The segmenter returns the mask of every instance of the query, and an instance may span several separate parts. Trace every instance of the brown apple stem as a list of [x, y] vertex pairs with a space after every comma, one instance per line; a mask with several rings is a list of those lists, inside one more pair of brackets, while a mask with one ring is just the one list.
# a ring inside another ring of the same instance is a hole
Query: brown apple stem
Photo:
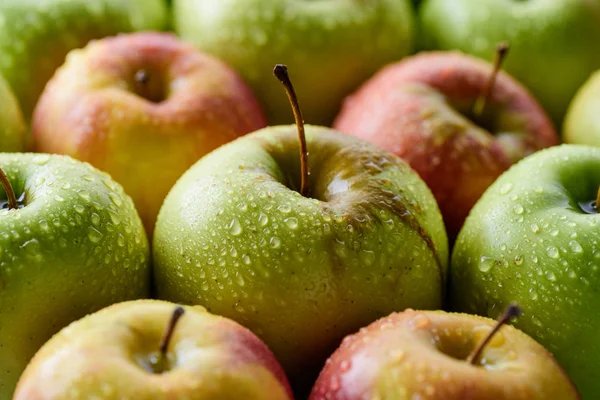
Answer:
[[141, 86], [145, 86], [148, 82], [150, 77], [148, 72], [145, 70], [141, 69], [136, 72], [136, 73], [134, 78], [136, 83], [140, 85]]
[[308, 181], [309, 177], [308, 164], [308, 154], [305, 135], [304, 123], [300, 106], [292, 83], [290, 79], [286, 65], [278, 64], [274, 68], [274, 74], [277, 78], [284, 86], [286, 90], [286, 93], [291, 104], [295, 120], [297, 126], [300, 145], [301, 182], [300, 193], [303, 197], [308, 195]]
[[168, 347], [178, 321], [183, 315], [185, 311], [183, 307], [177, 306], [173, 312], [173, 313], [165, 331], [160, 343], [160, 354], [161, 360], [164, 360], [166, 356]]
[[596, 203], [595, 201], [595, 207], [597, 211], [600, 211], [600, 186], [597, 193]]
[[480, 117], [484, 112], [490, 97], [498, 75], [502, 67], [502, 65], [509, 51], [509, 46], [507, 42], [502, 42], [497, 45], [495, 58], [493, 66], [493, 70], [482, 92], [476, 101], [473, 107], [473, 115], [476, 117]]
[[507, 323], [513, 318], [517, 317], [522, 313], [522, 309], [518, 305], [514, 304], [510, 304], [502, 315], [501, 315], [496, 324], [486, 337], [474, 350], [467, 358], [467, 362], [473, 365], [476, 365], [481, 354], [485, 348], [502, 326]]
[[8, 209], [18, 209], [18, 203], [16, 198], [15, 193], [11, 185], [7, 176], [0, 167], [0, 183], [6, 193], [8, 201]]

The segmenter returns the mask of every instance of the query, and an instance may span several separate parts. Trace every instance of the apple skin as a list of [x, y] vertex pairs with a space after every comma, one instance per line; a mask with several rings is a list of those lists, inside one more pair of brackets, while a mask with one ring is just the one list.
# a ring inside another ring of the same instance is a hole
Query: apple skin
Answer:
[[600, 253], [599, 215], [583, 213], [578, 202], [594, 203], [600, 183], [600, 149], [587, 146], [563, 145], [538, 152], [520, 162], [505, 173], [488, 189], [473, 209], [459, 235], [453, 251], [450, 286], [451, 309], [495, 318], [509, 302], [517, 301], [525, 311], [515, 325], [551, 351], [573, 380], [584, 398], [596, 398], [600, 390], [598, 375], [600, 368], [600, 345], [596, 334], [600, 329], [600, 315], [597, 310], [600, 294], [597, 289], [600, 279], [598, 268]]
[[88, 41], [123, 32], [143, 30], [161, 30], [167, 26], [168, 14], [165, 0], [131, 0], [125, 1], [109, 0], [1, 0], [0, 8], [0, 70], [13, 90], [20, 103], [25, 119], [29, 121], [35, 105], [47, 82], [52, 76], [57, 68], [63, 63], [68, 52], [73, 49], [85, 46]]
[[54, 336], [34, 357], [21, 378], [13, 400], [54, 400], [72, 398], [85, 398], [153, 400], [170, 399], [206, 400], [210, 399], [287, 400], [293, 399], [287, 379], [281, 367], [267, 346], [249, 330], [229, 319], [211, 314], [200, 306], [184, 307], [186, 311], [177, 323], [167, 351], [167, 371], [158, 374], [152, 370], [152, 360], [157, 357], [162, 336], [176, 305], [171, 303], [153, 300], [138, 300], [113, 305], [73, 323]]
[[[18, 197], [25, 193], [25, 207], [18, 210], [0, 209], [0, 400], [11, 399], [18, 378], [30, 359], [44, 342], [69, 323], [89, 313], [116, 302], [149, 296], [151, 275], [149, 247], [142, 224], [130, 198], [125, 195], [122, 188], [106, 174], [69, 157], [43, 154], [0, 153], [0, 166], [6, 173]], [[7, 197], [0, 187], [0, 203]]]
[[284, 63], [294, 72], [293, 79], [306, 121], [318, 125], [330, 125], [344, 97], [385, 64], [402, 58], [410, 53], [413, 47], [415, 18], [410, 0], [331, 1], [247, 0], [222, 0], [218, 1], [173, 0], [174, 32], [200, 49], [216, 56], [235, 68], [252, 87], [262, 104], [271, 125], [292, 123], [294, 119], [281, 85], [272, 77], [273, 64]]
[[474, 118], [471, 111], [474, 103], [483, 91], [492, 73], [492, 64], [458, 52], [424, 52], [385, 67], [346, 99], [333, 127], [342, 132], [348, 133], [381, 146], [406, 160], [420, 175], [431, 189], [442, 211], [449, 237], [454, 239], [470, 210], [488, 186], [510, 165], [538, 149], [558, 144], [559, 138], [550, 119], [525, 88], [504, 72], [498, 75], [485, 111], [480, 118]]
[[477, 365], [472, 365], [465, 360], [491, 330], [497, 321], [468, 314], [448, 313], [441, 311], [416, 311], [408, 309], [401, 313], [394, 313], [375, 322], [343, 340], [342, 344], [328, 360], [311, 393], [310, 400], [408, 399], [481, 400], [541, 400], [550, 399], [561, 400], [580, 399], [576, 389], [551, 354], [527, 335], [511, 326], [503, 326], [485, 349]]
[[300, 169], [298, 136], [295, 125], [264, 129], [236, 140], [205, 156], [181, 177], [165, 200], [158, 217], [153, 244], [155, 285], [158, 298], [186, 304], [201, 304], [210, 311], [233, 319], [249, 328], [266, 342], [281, 362], [294, 384], [315, 372], [345, 335], [394, 310], [413, 306], [428, 309], [440, 308], [442, 301], [446, 274], [447, 240], [439, 210], [429, 189], [406, 163], [385, 150], [327, 128], [307, 126], [311, 197], [303, 197], [297, 191]]
[[27, 128], [18, 102], [4, 78], [0, 74], [0, 152], [19, 152], [25, 150], [27, 141]]
[[562, 134], [564, 142], [575, 144], [582, 144], [596, 146], [600, 146], [600, 118], [597, 111], [600, 110], [600, 71], [596, 71], [578, 91], [570, 105], [566, 115]]
[[[133, 33], [95, 41], [82, 50], [75, 50], [48, 84], [39, 101], [33, 116], [32, 127], [36, 151], [65, 154], [88, 162], [111, 175], [133, 199], [147, 231], [151, 236], [159, 209], [170, 188], [183, 173], [202, 156], [223, 144], [249, 132], [265, 127], [267, 123], [259, 104], [249, 88], [236, 72], [218, 60], [199, 52], [168, 33]], [[147, 89], [138, 89], [135, 82], [136, 73], [140, 70], [148, 71]]]
[[504, 65], [505, 70], [527, 86], [560, 127], [571, 98], [592, 72], [600, 67], [600, 52], [595, 50], [600, 39], [600, 2], [592, 0], [515, 1], [497, 0], [425, 0], [420, 9], [420, 31], [424, 48], [445, 50], [456, 49], [489, 60], [494, 53], [495, 46], [502, 41], [509, 41], [511, 49]]

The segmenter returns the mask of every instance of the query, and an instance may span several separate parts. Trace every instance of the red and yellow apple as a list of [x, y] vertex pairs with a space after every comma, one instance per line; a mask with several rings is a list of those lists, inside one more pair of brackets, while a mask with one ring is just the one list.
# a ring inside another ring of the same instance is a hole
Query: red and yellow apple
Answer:
[[545, 112], [525, 88], [507, 74], [500, 72], [493, 83], [485, 108], [481, 114], [474, 113], [474, 104], [486, 90], [493, 72], [492, 64], [458, 52], [430, 52], [417, 55], [386, 67], [368, 81], [356, 92], [345, 100], [341, 111], [334, 123], [334, 128], [380, 145], [406, 160], [416, 170], [429, 186], [438, 201], [450, 237], [454, 237], [458, 232], [470, 210], [486, 188], [505, 170], [517, 161], [539, 149], [557, 144], [559, 140], [551, 121]]
[[171, 187], [183, 172], [205, 154], [237, 137], [265, 126], [266, 120], [257, 100], [243, 80], [230, 68], [219, 60], [203, 54], [180, 41], [174, 35], [161, 33], [137, 33], [103, 39], [92, 43], [83, 49], [70, 52], [66, 62], [49, 82], [34, 111], [32, 127], [35, 150], [42, 152], [66, 154], [87, 162], [111, 174], [113, 178], [124, 186], [126, 192], [132, 197], [149, 235], [153, 230], [155, 219], [164, 198]]

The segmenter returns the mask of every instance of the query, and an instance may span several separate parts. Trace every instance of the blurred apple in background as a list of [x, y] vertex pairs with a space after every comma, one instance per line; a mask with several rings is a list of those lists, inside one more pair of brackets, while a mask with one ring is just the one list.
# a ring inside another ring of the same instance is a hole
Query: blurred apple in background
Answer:
[[[488, 186], [509, 166], [534, 151], [559, 143], [559, 139], [549, 118], [528, 91], [508, 75], [501, 72], [494, 78], [494, 68], [489, 63], [458, 52], [431, 52], [416, 55], [384, 68], [362, 86], [358, 91], [347, 98], [333, 126], [341, 132], [348, 133], [381, 146], [406, 160], [423, 178], [434, 194], [444, 217], [449, 238], [455, 237], [472, 207]], [[488, 90], [483, 109], [477, 110], [478, 102]]]
[[17, 379], [30, 359], [43, 343], [67, 324], [89, 313], [116, 302], [149, 296], [151, 279], [149, 248], [142, 224], [131, 200], [108, 175], [69, 157], [42, 154], [0, 153], [0, 168], [5, 171], [7, 179], [0, 173], [0, 247], [0, 400], [11, 400]]
[[446, 400], [519, 400], [576, 400], [580, 398], [569, 378], [547, 350], [522, 332], [510, 326], [498, 327], [511, 316], [508, 312], [500, 322], [478, 316], [438, 311], [419, 311], [407, 310], [381, 319], [343, 340], [342, 344], [328, 360], [313, 389], [309, 400], [411, 399]]
[[210, 399], [293, 400], [288, 381], [280, 365], [265, 344], [247, 329], [232, 321], [209, 313], [202, 307], [180, 307], [167, 302], [151, 300], [140, 300], [113, 305], [73, 323], [64, 329], [43, 346], [30, 363], [20, 380], [14, 400], [96, 399], [166, 400], [171, 399], [203, 400]]
[[306, 119], [314, 124], [329, 125], [339, 108], [342, 99], [383, 65], [402, 58], [412, 52], [414, 36], [414, 14], [410, 0], [328, 1], [252, 0], [222, 0], [218, 1], [174, 0], [174, 28], [179, 35], [199, 48], [222, 59], [236, 69], [252, 87], [262, 103], [270, 124], [292, 123], [293, 117], [280, 86], [271, 76], [272, 66], [277, 63], [286, 63], [296, 74], [296, 86]]
[[[394, 310], [410, 307], [433, 309], [441, 307], [444, 293], [448, 248], [443, 222], [435, 200], [426, 185], [404, 161], [383, 149], [324, 127], [308, 126], [306, 134], [308, 164], [300, 162], [298, 132], [302, 125], [284, 126], [266, 128], [225, 145], [201, 159], [180, 178], [165, 200], [157, 221], [153, 248], [157, 296], [165, 300], [206, 306], [210, 311], [236, 320], [251, 329], [270, 346], [294, 382], [302, 381], [309, 386], [327, 356], [345, 335]], [[310, 176], [306, 179], [303, 166], [309, 166]], [[303, 191], [301, 181], [308, 183]]]
[[570, 105], [566, 116], [563, 131], [563, 139], [566, 143], [581, 144], [600, 146], [600, 70], [590, 77], [588, 81], [580, 88]]
[[19, 104], [12, 91], [2, 76], [0, 74], [0, 152], [17, 152], [25, 150], [28, 138], [27, 133], [27, 129]]
[[88, 162], [107, 172], [124, 187], [126, 192], [132, 197], [149, 235], [153, 232], [156, 217], [164, 198], [175, 181], [197, 160], [215, 148], [244, 134], [266, 126], [266, 120], [257, 100], [237, 73], [221, 62], [196, 50], [180, 41], [172, 34], [160, 33], [136, 33], [98, 40], [82, 50], [75, 50], [46, 87], [35, 110], [32, 125], [35, 149], [41, 152], [66, 154]]
[[452, 258], [450, 293], [451, 306], [454, 310], [496, 317], [509, 302], [518, 301], [525, 311], [515, 325], [551, 351], [573, 380], [585, 399], [595, 399], [600, 391], [600, 344], [597, 334], [600, 330], [600, 314], [597, 307], [600, 302], [600, 223], [598, 212], [598, 196], [600, 185], [600, 149], [582, 145], [563, 145], [540, 151], [523, 160], [505, 173], [487, 190], [473, 209], [457, 239]]
[[561, 124], [569, 102], [577, 90], [594, 70], [600, 68], [600, 53], [597, 49], [600, 38], [600, 2], [596, 0], [507, 1], [503, 0], [425, 0], [420, 9], [420, 32], [424, 46], [429, 49], [456, 49], [487, 59], [499, 41], [508, 41], [511, 46], [511, 55], [505, 66], [507, 71], [528, 87], [549, 113], [557, 124]]
[[82, 47], [90, 40], [125, 32], [143, 30], [161, 30], [167, 26], [168, 14], [164, 0], [7, 0], [1, 0], [0, 5], [0, 73], [4, 75], [20, 103], [25, 119], [29, 121], [36, 102], [44, 87], [55, 71], [64, 61], [68, 52], [75, 48]]

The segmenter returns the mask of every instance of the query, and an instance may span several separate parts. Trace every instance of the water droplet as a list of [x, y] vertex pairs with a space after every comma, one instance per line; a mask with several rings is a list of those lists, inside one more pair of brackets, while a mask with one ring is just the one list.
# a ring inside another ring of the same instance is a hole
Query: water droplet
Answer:
[[92, 243], [97, 243], [102, 240], [103, 236], [103, 234], [99, 231], [96, 229], [92, 227], [91, 226], [88, 235], [88, 237]]
[[529, 291], [530, 298], [535, 301], [538, 297], [538, 294], [536, 290], [532, 288]]
[[503, 185], [502, 185], [500, 189], [500, 193], [501, 195], [505, 195], [510, 192], [513, 187], [513, 184], [511, 183], [507, 183]]
[[557, 236], [559, 232], [559, 230], [555, 228], [549, 231], [550, 235], [555, 236]]
[[276, 249], [280, 247], [281, 245], [281, 240], [277, 237], [272, 237], [269, 243], [271, 247]]
[[39, 156], [35, 156], [32, 160], [32, 162], [38, 165], [43, 165], [47, 163], [50, 159], [50, 156], [48, 155], [37, 155]]
[[545, 275], [547, 279], [553, 282], [557, 281], [556, 280], [556, 275], [551, 271], [546, 271]]
[[298, 228], [298, 219], [294, 217], [291, 217], [284, 220], [284, 221], [289, 228], [294, 230]]
[[552, 258], [556, 258], [555, 259], [559, 257], [559, 250], [554, 246], [548, 246], [546, 250], [547, 251], [547, 255]]
[[277, 210], [278, 210], [283, 213], [287, 213], [291, 212], [291, 208], [290, 206], [286, 204], [283, 204], [279, 206], [278, 205]]
[[524, 211], [524, 207], [520, 204], [516, 204], [515, 206], [514, 204], [513, 210], [515, 213], [516, 214], [522, 214]]
[[478, 265], [479, 270], [482, 272], [487, 272], [493, 267], [494, 261], [492, 258], [483, 256], [480, 258], [480, 262]]
[[241, 234], [243, 230], [240, 223], [237, 219], [232, 219], [229, 226], [229, 231], [232, 235], [237, 236]]
[[261, 212], [259, 216], [258, 221], [261, 227], [262, 226], [266, 226], [269, 221], [269, 219], [267, 215]]
[[537, 233], [541, 230], [540, 229], [538, 225], [534, 223], [535, 224], [531, 224], [531, 230], [533, 233]]
[[109, 197], [114, 204], [118, 207], [120, 207], [122, 204], [122, 200], [120, 196], [118, 194], [114, 193], [110, 193], [109, 196]]
[[569, 242], [569, 246], [574, 253], [580, 253], [584, 250], [583, 249], [580, 243], [574, 240], [573, 240]]
[[514, 263], [517, 265], [521, 265], [523, 262], [523, 256], [519, 255], [516, 255], [514, 259]]

